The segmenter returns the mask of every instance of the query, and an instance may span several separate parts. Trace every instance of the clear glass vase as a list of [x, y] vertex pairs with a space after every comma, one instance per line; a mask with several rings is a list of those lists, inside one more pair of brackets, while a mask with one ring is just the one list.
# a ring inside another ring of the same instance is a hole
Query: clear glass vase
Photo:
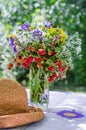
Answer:
[[36, 73], [34, 70], [30, 69], [29, 78], [30, 93], [30, 104], [33, 106], [38, 107], [44, 110], [46, 110], [48, 106], [49, 100], [49, 84], [47, 78], [47, 74], [46, 74], [42, 71], [38, 70]]

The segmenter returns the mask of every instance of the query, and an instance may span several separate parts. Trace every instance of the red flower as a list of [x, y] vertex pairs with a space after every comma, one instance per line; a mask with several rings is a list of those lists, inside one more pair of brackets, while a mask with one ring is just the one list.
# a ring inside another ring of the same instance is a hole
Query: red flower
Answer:
[[55, 52], [49, 51], [48, 54], [49, 56], [53, 56], [57, 53]]
[[32, 63], [33, 60], [33, 56], [28, 56], [27, 59], [27, 63]]
[[34, 52], [35, 51], [35, 47], [30, 46], [29, 45], [28, 50]]
[[19, 63], [15, 64], [19, 67], [21, 66], [21, 63]]
[[46, 57], [42, 57], [41, 60], [43, 60], [43, 61], [48, 59]]
[[41, 58], [37, 57], [35, 59], [34, 57], [34, 62], [39, 63], [41, 60]]
[[67, 78], [66, 77], [66, 75], [60, 74], [59, 74], [58, 78], [61, 79]]
[[14, 62], [16, 62], [16, 65], [19, 66], [18, 64], [22, 64], [22, 56], [18, 54], [16, 57], [15, 59], [14, 57]]
[[27, 70], [29, 66], [33, 61], [33, 56], [27, 56], [29, 57], [22, 58], [22, 66], [26, 68]]
[[49, 66], [48, 69], [50, 72], [54, 70], [54, 66]]
[[52, 78], [56, 79], [57, 75], [55, 72], [52, 76]]
[[57, 74], [56, 73], [54, 74], [47, 79], [49, 80], [47, 81], [52, 82], [57, 78]]
[[22, 59], [22, 57], [19, 53], [16, 57], [19, 59]]
[[55, 46], [55, 43], [53, 42], [50, 44], [53, 46]]
[[23, 63], [22, 66], [27, 69], [29, 68], [29, 65], [27, 63]]
[[57, 61], [56, 64], [57, 66], [61, 66], [62, 65], [62, 61]]
[[37, 53], [40, 55], [45, 55], [46, 53], [44, 49], [39, 49]]
[[27, 58], [22, 58], [22, 63], [26, 63], [27, 62]]
[[58, 66], [58, 70], [61, 72], [63, 72], [67, 70], [68, 69], [67, 66], [63, 66], [63, 65], [62, 61], [57, 61], [56, 64]]
[[58, 66], [58, 70], [61, 72], [63, 72], [67, 70], [67, 67], [65, 66]]
[[39, 68], [43, 67], [42, 66], [42, 64], [38, 63], [37, 66]]
[[9, 63], [8, 68], [10, 71], [13, 67], [13, 64], [11, 63]]

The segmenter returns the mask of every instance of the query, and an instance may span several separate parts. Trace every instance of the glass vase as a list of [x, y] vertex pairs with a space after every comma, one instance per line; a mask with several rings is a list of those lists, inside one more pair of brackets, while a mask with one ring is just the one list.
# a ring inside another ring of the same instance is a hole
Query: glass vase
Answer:
[[42, 71], [38, 70], [36, 73], [34, 70], [30, 69], [29, 75], [29, 79], [30, 93], [30, 104], [33, 106], [38, 107], [44, 110], [46, 110], [48, 106], [49, 100], [49, 84], [47, 78], [47, 74], [46, 74]]

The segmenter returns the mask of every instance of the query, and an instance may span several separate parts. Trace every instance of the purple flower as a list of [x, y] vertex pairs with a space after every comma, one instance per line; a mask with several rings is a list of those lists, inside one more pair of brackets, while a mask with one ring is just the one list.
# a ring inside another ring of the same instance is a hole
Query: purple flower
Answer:
[[84, 115], [75, 111], [76, 110], [63, 110], [61, 111], [56, 113], [57, 115], [67, 118], [71, 119], [74, 118], [80, 118], [84, 117]]
[[21, 30], [27, 31], [29, 29], [29, 25], [26, 23], [25, 23], [21, 25]]
[[14, 39], [15, 38], [11, 37], [10, 36], [9, 41], [10, 46], [14, 46]]
[[13, 49], [14, 53], [18, 53], [18, 51], [15, 45], [14, 44]]
[[51, 22], [47, 21], [45, 23], [45, 27], [48, 28], [52, 27], [51, 26]]
[[43, 37], [40, 37], [39, 40], [42, 41]]
[[40, 32], [37, 28], [33, 33], [34, 37], [39, 36], [39, 32]]
[[14, 53], [18, 53], [18, 51], [15, 44], [14, 43], [14, 38], [12, 37], [9, 38], [9, 43], [12, 48], [14, 52]]
[[49, 97], [48, 93], [47, 95], [46, 93], [43, 97], [44, 100], [48, 99]]
[[43, 38], [43, 34], [40, 30], [39, 35], [39, 39], [41, 42]]
[[38, 29], [36, 29], [33, 33], [34, 38], [38, 37], [41, 42], [43, 38], [43, 34], [42, 31], [41, 31]]

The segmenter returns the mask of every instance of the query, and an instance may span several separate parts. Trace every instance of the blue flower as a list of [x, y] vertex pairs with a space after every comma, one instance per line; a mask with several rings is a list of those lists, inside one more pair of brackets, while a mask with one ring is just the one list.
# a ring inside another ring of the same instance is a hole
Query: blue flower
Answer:
[[21, 25], [21, 30], [27, 31], [29, 29], [29, 25], [26, 23], [25, 23]]
[[9, 41], [10, 46], [14, 46], [14, 39], [15, 38], [11, 37], [10, 36]]

